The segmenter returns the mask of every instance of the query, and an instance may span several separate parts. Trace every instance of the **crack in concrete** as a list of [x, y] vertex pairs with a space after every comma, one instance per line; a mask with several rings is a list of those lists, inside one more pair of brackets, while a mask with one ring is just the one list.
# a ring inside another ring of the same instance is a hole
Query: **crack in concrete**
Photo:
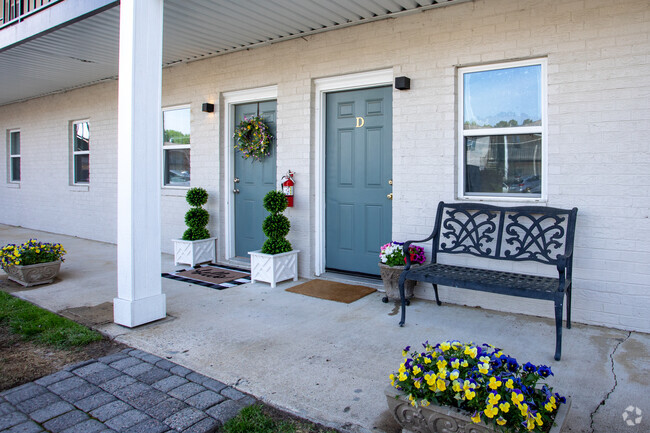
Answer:
[[610, 396], [615, 390], [618, 384], [617, 376], [615, 370], [615, 365], [614, 356], [619, 347], [624, 343], [631, 337], [632, 333], [633, 332], [629, 331], [626, 337], [618, 342], [610, 355], [611, 365], [611, 369], [614, 379], [614, 384], [612, 388], [605, 396], [590, 415], [590, 432], [595, 433], [594, 426], [594, 418], [600, 407], [605, 405], [607, 400]]

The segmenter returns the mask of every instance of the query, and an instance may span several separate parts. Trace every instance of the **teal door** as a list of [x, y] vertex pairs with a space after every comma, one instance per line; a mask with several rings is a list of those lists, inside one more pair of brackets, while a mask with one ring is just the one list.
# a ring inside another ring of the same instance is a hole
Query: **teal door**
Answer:
[[392, 219], [392, 196], [387, 197], [392, 191], [392, 87], [377, 88], [333, 93], [327, 95], [326, 102], [326, 269], [337, 270], [379, 275], [379, 254], [381, 245], [391, 241]]
[[243, 159], [239, 151], [235, 151], [234, 183], [235, 229], [235, 256], [240, 257], [248, 257], [248, 252], [260, 249], [265, 241], [265, 237], [262, 231], [262, 223], [268, 214], [263, 207], [263, 197], [268, 191], [276, 189], [276, 101], [267, 101], [263, 102], [235, 105], [235, 127], [245, 117], [259, 115], [264, 118], [274, 138], [271, 147], [271, 154], [260, 161], [256, 161], [252, 158]]

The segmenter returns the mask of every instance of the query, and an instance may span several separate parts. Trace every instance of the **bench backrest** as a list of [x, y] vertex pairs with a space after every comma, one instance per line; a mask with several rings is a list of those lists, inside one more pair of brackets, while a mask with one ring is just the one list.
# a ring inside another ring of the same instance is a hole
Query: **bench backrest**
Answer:
[[504, 260], [534, 261], [557, 266], [558, 256], [572, 252], [577, 208], [569, 210], [539, 206], [503, 207], [473, 203], [449, 203], [439, 202], [433, 241], [433, 262], [437, 261], [437, 253], [460, 254], [470, 254], [481, 257]]

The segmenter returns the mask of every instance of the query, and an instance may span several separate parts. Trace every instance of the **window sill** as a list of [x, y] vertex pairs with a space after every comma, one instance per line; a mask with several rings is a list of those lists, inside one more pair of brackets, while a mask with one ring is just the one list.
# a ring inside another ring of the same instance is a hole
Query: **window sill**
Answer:
[[161, 196], [180, 197], [185, 197], [189, 188], [190, 187], [172, 187], [164, 186], [161, 190]]
[[534, 203], [545, 203], [548, 201], [547, 197], [540, 197], [510, 196], [460, 196], [456, 198], [459, 200], [466, 201], [495, 202], [511, 202]]
[[69, 191], [74, 192], [88, 192], [89, 190], [89, 185], [69, 185]]
[[6, 184], [8, 188], [20, 189], [21, 187], [20, 183], [10, 182]]

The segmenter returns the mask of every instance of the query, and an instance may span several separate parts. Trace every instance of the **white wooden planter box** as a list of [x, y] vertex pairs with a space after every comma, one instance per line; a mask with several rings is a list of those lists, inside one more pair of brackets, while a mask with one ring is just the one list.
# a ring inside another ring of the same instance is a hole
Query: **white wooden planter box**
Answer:
[[179, 239], [171, 239], [174, 243], [174, 257], [175, 265], [182, 264], [187, 264], [193, 267], [199, 264], [209, 262], [216, 263], [216, 237], [213, 237], [204, 239], [192, 241]]
[[274, 255], [261, 253], [261, 250], [256, 250], [248, 253], [251, 257], [251, 282], [261, 281], [270, 283], [272, 288], [276, 288], [276, 283], [282, 281], [289, 279], [298, 280], [297, 266], [299, 249]]

